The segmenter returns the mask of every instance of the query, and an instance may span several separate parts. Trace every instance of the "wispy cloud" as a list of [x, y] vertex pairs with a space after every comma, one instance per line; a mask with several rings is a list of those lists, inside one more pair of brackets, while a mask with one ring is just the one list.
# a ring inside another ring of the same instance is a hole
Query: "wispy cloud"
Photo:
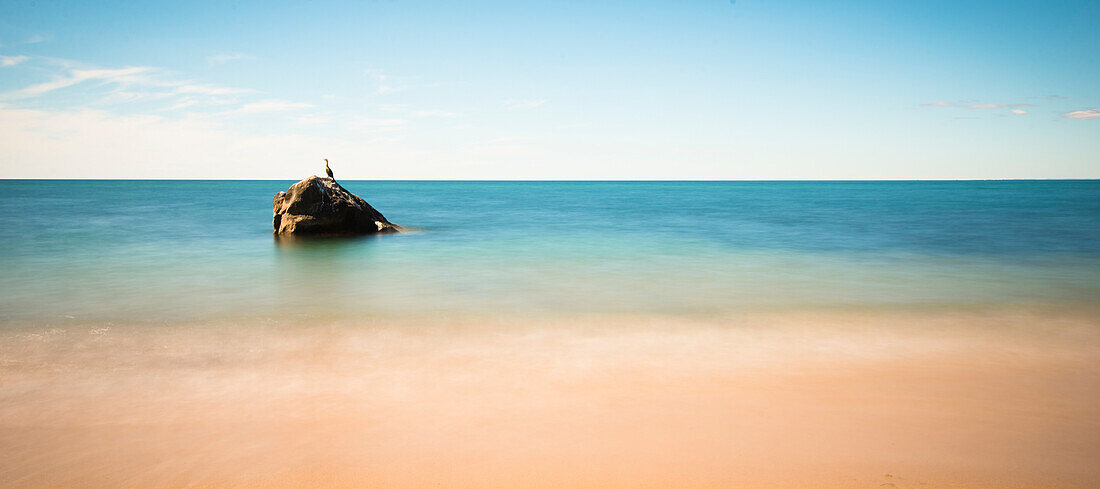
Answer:
[[461, 116], [461, 114], [442, 110], [416, 110], [411, 112], [412, 117], [431, 117], [452, 118]]
[[266, 100], [262, 101], [247, 103], [232, 113], [241, 115], [245, 114], [252, 114], [278, 112], [309, 108], [313, 107], [313, 104], [276, 100]]
[[[405, 178], [499, 178], [495, 172], [516, 168], [515, 160], [532, 161], [540, 155], [526, 152], [523, 146], [469, 144], [411, 145], [396, 125], [393, 132], [356, 133], [348, 137], [324, 131], [311, 134], [307, 126], [265, 127], [260, 131], [234, 120], [188, 115], [113, 114], [107, 111], [83, 109], [66, 110], [18, 109], [0, 106], [0, 144], [4, 157], [0, 159], [0, 178], [182, 178], [299, 179], [304, 168], [313, 168], [321, 147], [326, 156], [348, 162], [336, 169], [347, 179], [362, 178], [400, 179]], [[472, 165], [455, 164], [468, 161], [490, 166], [482, 173], [471, 173]], [[354, 165], [354, 161], [387, 163], [375, 165]], [[156, 164], [150, 164], [148, 157], [157, 154]], [[534, 160], [553, 167], [550, 160]]]
[[54, 36], [47, 34], [34, 34], [22, 42], [22, 44], [33, 44], [45, 42], [51, 40]]
[[215, 95], [227, 95], [253, 92], [253, 90], [229, 87], [223, 87], [210, 85], [194, 84], [181, 85], [175, 88], [174, 92], [178, 94], [192, 94]]
[[1063, 117], [1082, 120], [1100, 118], [1100, 109], [1085, 109], [1083, 110], [1078, 110], [1062, 114]]
[[302, 116], [294, 119], [297, 123], [305, 125], [311, 125], [327, 123], [329, 121], [327, 118], [316, 116]]
[[372, 95], [386, 95], [399, 92], [403, 92], [408, 90], [439, 86], [439, 83], [426, 83], [414, 76], [400, 75], [393, 75], [376, 68], [368, 68], [363, 71], [369, 79], [373, 89]]
[[[70, 60], [43, 58], [44, 64], [35, 68], [56, 69], [53, 79], [0, 94], [0, 100], [21, 100], [49, 96], [52, 92], [85, 83], [96, 83], [95, 91], [85, 94], [77, 105], [71, 107], [98, 107], [153, 100], [164, 100], [166, 105], [160, 111], [172, 111], [199, 105], [217, 105], [238, 104], [237, 95], [254, 94], [256, 90], [199, 83], [192, 80], [176, 78], [169, 72], [152, 67], [142, 66], [119, 68], [90, 67]], [[275, 106], [261, 100], [256, 106], [248, 107], [246, 113], [270, 109]], [[12, 66], [23, 60], [12, 59]]]
[[25, 61], [29, 59], [29, 56], [18, 55], [16, 56], [0, 56], [0, 66], [7, 67], [14, 66]]
[[[90, 66], [78, 61], [32, 56], [25, 57], [5, 56], [0, 62], [42, 77], [11, 91], [0, 93], [0, 107], [44, 105], [52, 108], [34, 114], [60, 114], [73, 113], [98, 114], [95, 119], [139, 121], [134, 112], [164, 122], [166, 128], [177, 122], [221, 126], [248, 127], [255, 121], [278, 120], [300, 131], [311, 125], [335, 124], [359, 131], [362, 141], [378, 142], [390, 135], [399, 136], [412, 126], [412, 121], [430, 118], [455, 118], [462, 114], [446, 110], [405, 105], [388, 107], [400, 110], [392, 113], [376, 108], [365, 112], [336, 110], [325, 112], [312, 103], [270, 95], [254, 89], [222, 86], [188, 78], [177, 73], [150, 66], [106, 67]], [[260, 133], [284, 126], [267, 123], [248, 129]], [[390, 79], [383, 75], [379, 78], [392, 92], [398, 85], [388, 85]], [[29, 114], [27, 107], [13, 109]]]
[[505, 101], [505, 103], [510, 110], [521, 110], [538, 108], [546, 104], [549, 101], [544, 99], [526, 100], [514, 100], [510, 99]]
[[[10, 46], [14, 46], [30, 44], [35, 44], [45, 42], [53, 39], [53, 36], [49, 34], [34, 34], [20, 41], [14, 41], [6, 44], [6, 45]], [[4, 47], [6, 43], [0, 43], [0, 47]]]
[[142, 75], [151, 72], [151, 67], [128, 67], [117, 69], [72, 69], [67, 76], [60, 77], [50, 81], [37, 84], [21, 89], [1, 94], [0, 99], [20, 99], [38, 96], [56, 90], [92, 80], [97, 80], [108, 83], [118, 83], [123, 84], [140, 82]]
[[[1027, 114], [1030, 112], [1021, 108], [1025, 107], [1032, 107], [1032, 104], [1022, 103], [1003, 104], [1001, 103], [971, 103], [972, 101], [955, 102], [937, 101], [936, 102], [922, 103], [920, 107], [949, 108], [977, 110], [1008, 109], [1008, 113], [1015, 115], [1022, 115]], [[953, 117], [956, 119], [970, 119], [976, 117]], [[1000, 118], [1008, 115], [1004, 113], [999, 113]]]
[[177, 103], [163, 110], [168, 110], [168, 111], [181, 109], [193, 106], [198, 104], [198, 101], [192, 99], [188, 99]]
[[359, 118], [348, 123], [347, 125], [354, 130], [364, 133], [370, 133], [374, 134], [381, 133], [388, 133], [407, 130], [410, 120], [397, 118]]
[[1032, 104], [1022, 103], [1004, 104], [982, 103], [975, 103], [969, 104], [939, 101], [935, 102], [921, 104], [922, 107], [953, 107], [965, 109], [994, 109], [1003, 108], [1026, 107], [1032, 106]]
[[410, 122], [405, 119], [392, 118], [388, 119], [372, 118], [366, 118], [356, 121], [356, 124], [365, 127], [389, 127], [406, 125]]
[[379, 70], [367, 69], [367, 75], [375, 82], [375, 89], [374, 93], [377, 95], [381, 95], [403, 91], [408, 89], [410, 86], [394, 84], [392, 79], [393, 78]]
[[252, 59], [255, 57], [246, 54], [238, 53], [222, 53], [206, 57], [207, 64], [212, 66], [224, 64], [233, 61]]
[[383, 104], [377, 106], [378, 109], [385, 112], [404, 112], [409, 110], [409, 106], [406, 104]]
[[531, 137], [523, 136], [513, 136], [509, 137], [500, 137], [489, 139], [483, 142], [483, 144], [491, 145], [510, 144], [514, 144], [528, 141], [532, 139]]

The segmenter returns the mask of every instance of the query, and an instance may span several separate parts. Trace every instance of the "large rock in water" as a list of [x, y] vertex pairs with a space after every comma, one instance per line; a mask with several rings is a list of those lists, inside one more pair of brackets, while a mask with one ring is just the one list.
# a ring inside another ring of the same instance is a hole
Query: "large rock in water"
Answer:
[[400, 227], [391, 223], [380, 213], [361, 198], [345, 189], [332, 179], [312, 176], [293, 185], [285, 192], [278, 192], [273, 199], [273, 228], [277, 235], [354, 235], [397, 232]]

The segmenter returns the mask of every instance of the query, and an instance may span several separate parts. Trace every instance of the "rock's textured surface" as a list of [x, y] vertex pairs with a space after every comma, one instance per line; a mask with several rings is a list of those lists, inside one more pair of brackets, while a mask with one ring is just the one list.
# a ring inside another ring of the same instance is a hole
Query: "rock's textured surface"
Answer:
[[273, 228], [277, 235], [352, 235], [397, 232], [400, 227], [388, 222], [385, 217], [361, 198], [346, 190], [332, 179], [312, 176], [293, 185], [285, 192], [278, 192], [273, 199]]

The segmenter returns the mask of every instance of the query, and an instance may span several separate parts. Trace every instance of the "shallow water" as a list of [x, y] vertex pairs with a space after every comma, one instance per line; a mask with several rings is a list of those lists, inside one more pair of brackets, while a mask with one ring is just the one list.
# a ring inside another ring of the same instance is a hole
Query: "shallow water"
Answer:
[[293, 182], [271, 181], [8, 181], [0, 181], [0, 206], [0, 321], [179, 321], [300, 317], [357, 318], [476, 314], [561, 315], [600, 313], [720, 314], [757, 309], [899, 307], [945, 307], [1029, 303], [1087, 303], [1100, 297], [1100, 181], [884, 182], [341, 182], [398, 223], [419, 230], [406, 235], [282, 244], [271, 237], [270, 197]]

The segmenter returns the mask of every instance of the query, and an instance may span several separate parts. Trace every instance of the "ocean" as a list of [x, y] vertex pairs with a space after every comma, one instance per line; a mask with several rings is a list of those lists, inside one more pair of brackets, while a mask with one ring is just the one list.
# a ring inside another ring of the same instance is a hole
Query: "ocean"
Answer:
[[122, 181], [0, 180], [0, 289], [0, 321], [37, 322], [92, 321], [151, 322], [318, 317], [347, 318], [477, 314], [566, 315], [599, 313], [724, 314], [763, 309], [877, 307], [947, 307], [998, 304], [1088, 303], [1100, 299], [1100, 181], [672, 182], [341, 181], [395, 222], [414, 230], [408, 234], [334, 240], [276, 241], [272, 235], [270, 198], [293, 181]]

